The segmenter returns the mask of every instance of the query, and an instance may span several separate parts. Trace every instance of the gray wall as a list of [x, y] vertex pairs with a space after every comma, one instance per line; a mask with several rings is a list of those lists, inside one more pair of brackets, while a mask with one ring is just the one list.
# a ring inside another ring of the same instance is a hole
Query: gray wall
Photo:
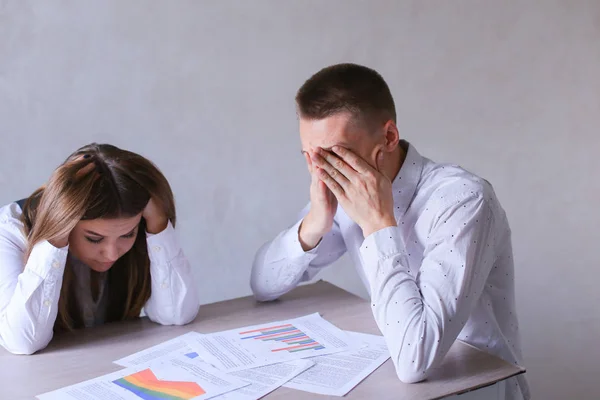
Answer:
[[[364, 63], [379, 70], [388, 81], [396, 99], [401, 133], [429, 158], [456, 162], [492, 181], [510, 219], [514, 233], [518, 299], [526, 361], [534, 396], [539, 399], [600, 398], [598, 381], [600, 350], [595, 340], [600, 336], [598, 273], [600, 169], [597, 157], [600, 147], [600, 5], [599, 1], [294, 1], [48, 1], [0, 0], [0, 203], [30, 194], [73, 149], [92, 141], [110, 142], [144, 154], [156, 162], [170, 179], [178, 198], [181, 240], [195, 268], [203, 303], [249, 294], [248, 279], [252, 256], [257, 247], [289, 224], [308, 198], [308, 177], [301, 157], [293, 99], [296, 88], [312, 73], [325, 65], [345, 61]], [[323, 275], [355, 293], [365, 294], [347, 260], [343, 260]]]

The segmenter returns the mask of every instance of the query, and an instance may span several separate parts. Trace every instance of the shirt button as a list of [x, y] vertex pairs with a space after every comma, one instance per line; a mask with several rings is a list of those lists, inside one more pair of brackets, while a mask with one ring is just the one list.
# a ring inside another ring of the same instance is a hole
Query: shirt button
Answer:
[[165, 289], [168, 288], [169, 285], [168, 285], [166, 281], [165, 281], [161, 284], [161, 288]]
[[58, 269], [60, 266], [59, 262], [55, 260], [56, 261], [53, 261], [51, 265], [52, 265], [53, 268]]
[[154, 252], [159, 252], [161, 251], [161, 247], [159, 246], [154, 246], [153, 248]]
[[44, 301], [44, 305], [47, 306], [47, 307], [51, 305], [51, 302], [49, 300], [45, 300], [47, 301]]

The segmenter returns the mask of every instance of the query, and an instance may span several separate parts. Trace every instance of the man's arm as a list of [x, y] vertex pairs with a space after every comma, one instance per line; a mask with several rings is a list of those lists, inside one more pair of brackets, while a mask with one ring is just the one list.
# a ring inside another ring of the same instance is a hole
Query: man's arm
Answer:
[[365, 274], [370, 282], [373, 312], [377, 323], [385, 338], [399, 378], [406, 382], [416, 382], [427, 378], [428, 372], [441, 360], [457, 337], [467, 320], [474, 305], [481, 294], [494, 259], [493, 214], [482, 193], [484, 188], [472, 187], [462, 196], [453, 194], [453, 202], [440, 210], [439, 217], [427, 238], [422, 263], [417, 274], [410, 269], [401, 232], [394, 220], [391, 182], [380, 172], [347, 148], [333, 147], [333, 153], [321, 151], [314, 155], [314, 161], [319, 167], [319, 177], [328, 187], [349, 216], [360, 225], [366, 238], [360, 248], [365, 267]]
[[338, 224], [334, 221], [331, 230], [324, 235], [316, 247], [307, 251], [303, 250], [299, 235], [300, 228], [311, 205], [308, 205], [301, 214], [302, 218], [296, 224], [280, 233], [274, 240], [263, 245], [256, 254], [251, 275], [251, 287], [255, 297], [260, 301], [269, 301], [277, 298], [294, 288], [300, 283], [311, 280], [322, 268], [328, 266], [344, 254], [346, 248]]
[[371, 301], [374, 317], [385, 338], [400, 380], [409, 383], [417, 382], [427, 378], [429, 371], [441, 361], [461, 331], [482, 292], [494, 260], [493, 231], [494, 218], [489, 206], [485, 201], [482, 194], [475, 194], [464, 197], [443, 212], [433, 228], [425, 247], [423, 260], [416, 277], [409, 265], [402, 237], [397, 227], [384, 228], [366, 238], [360, 250], [365, 262], [365, 272], [371, 287]]

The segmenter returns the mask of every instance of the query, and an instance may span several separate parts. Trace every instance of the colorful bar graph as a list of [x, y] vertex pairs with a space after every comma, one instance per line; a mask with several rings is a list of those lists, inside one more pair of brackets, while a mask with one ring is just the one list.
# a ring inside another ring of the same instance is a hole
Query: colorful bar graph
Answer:
[[324, 349], [324, 347], [320, 345], [316, 345], [318, 346], [311, 347], [301, 348], [293, 350], [290, 350], [291, 353], [303, 351], [308, 350], [319, 350]]
[[141, 399], [148, 400], [188, 400], [201, 395], [205, 393], [202, 387], [194, 382], [186, 382], [159, 380], [149, 368], [113, 381], [113, 383], [131, 392]]
[[258, 340], [265, 342], [280, 342], [284, 344], [288, 346], [277, 348], [270, 350], [273, 352], [287, 351], [292, 352], [307, 350], [320, 350], [325, 348], [322, 345], [310, 337], [304, 332], [291, 324], [274, 326], [240, 332], [240, 335], [248, 335], [241, 338], [243, 340], [249, 339]]
[[286, 327], [290, 327], [293, 325], [289, 324], [285, 324], [287, 325], [283, 325], [271, 327], [257, 329], [243, 332], [240, 332], [241, 335], [244, 335], [250, 333], [258, 332], [269, 331], [280, 328]]

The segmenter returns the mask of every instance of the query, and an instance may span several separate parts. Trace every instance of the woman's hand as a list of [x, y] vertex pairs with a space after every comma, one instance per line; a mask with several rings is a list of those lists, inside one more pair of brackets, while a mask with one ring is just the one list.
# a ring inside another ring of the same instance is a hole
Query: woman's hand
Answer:
[[156, 234], [161, 232], [167, 227], [168, 223], [168, 219], [163, 209], [157, 201], [153, 198], [151, 198], [143, 211], [142, 216], [146, 222], [146, 231], [151, 234]]
[[59, 249], [62, 248], [66, 247], [69, 243], [68, 240], [69, 236], [68, 235], [66, 236], [55, 239], [48, 240], [50, 241], [48, 242], [53, 246]]

